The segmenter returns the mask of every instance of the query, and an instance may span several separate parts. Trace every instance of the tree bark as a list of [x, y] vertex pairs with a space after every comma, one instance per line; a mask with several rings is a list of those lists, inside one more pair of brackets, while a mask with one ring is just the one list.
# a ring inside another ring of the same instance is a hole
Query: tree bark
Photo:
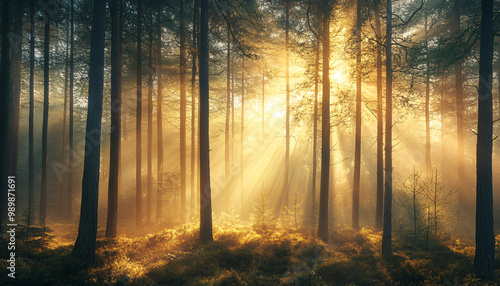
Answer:
[[11, 123], [12, 125], [11, 130], [12, 134], [10, 138], [11, 140], [11, 170], [10, 175], [17, 177], [19, 145], [19, 115], [20, 103], [21, 85], [22, 63], [22, 41], [24, 5], [24, 1], [15, 1], [13, 30], [10, 39], [12, 47], [11, 53], [12, 59], [12, 98]]
[[[58, 210], [61, 218], [64, 217], [64, 206], [65, 208], [64, 200], [65, 192], [67, 188], [66, 179], [66, 174], [67, 168], [66, 161], [67, 129], [67, 112], [68, 96], [69, 74], [69, 48], [70, 44], [68, 40], [69, 39], [70, 25], [66, 25], [66, 51], [65, 60], [64, 83], [64, 99], [63, 116], [62, 139], [62, 145], [61, 152], [62, 156], [61, 160], [62, 168], [61, 183], [59, 187], [59, 199]], [[70, 14], [67, 15], [67, 20], [70, 20]]]
[[179, 4], [180, 6], [180, 100], [181, 104], [180, 109], [180, 161], [181, 183], [181, 222], [184, 223], [186, 222], [186, 154], [186, 88], [185, 84], [186, 72], [186, 35], [186, 30], [184, 18], [184, 1], [180, 0]]
[[195, 193], [196, 185], [195, 187], [196, 153], [196, 81], [197, 67], [196, 63], [197, 57], [197, 31], [198, 5], [198, 0], [194, 0], [193, 10], [193, 23], [192, 40], [193, 44], [192, 61], [191, 89], [191, 152], [191, 193], [190, 214], [193, 219], [196, 215], [195, 210]]
[[[153, 54], [153, 37], [151, 32], [149, 39], [148, 52], [148, 77], [147, 81], [148, 89], [148, 97], [147, 101], [148, 111], [148, 118], [147, 149], [147, 180], [146, 203], [146, 222], [148, 225], [151, 221], [152, 201], [152, 113], [153, 105], [152, 101], [153, 93], [153, 60], [152, 62]], [[152, 17], [150, 17], [150, 26], [152, 30]]]
[[243, 149], [244, 135], [244, 124], [245, 112], [244, 114], [245, 108], [244, 109], [245, 101], [245, 84], [245, 73], [244, 75], [245, 69], [244, 61], [244, 57], [243, 55], [242, 62], [242, 82], [241, 86], [242, 90], [241, 101], [242, 108], [241, 113], [241, 128], [240, 132], [241, 132], [240, 138], [241, 136], [240, 145], [240, 173], [241, 171], [240, 178], [240, 183], [241, 183], [240, 187], [241, 211], [241, 218], [243, 218], [245, 209], [244, 206], [244, 170], [243, 153], [244, 147]]
[[[330, 89], [329, 66], [330, 44], [330, 34], [329, 30], [330, 16], [329, 10], [326, 6], [323, 18], [323, 84], [322, 95], [322, 141], [321, 174], [320, 197], [319, 217], [318, 228], [318, 238], [326, 242], [328, 239], [328, 212], [329, 190], [330, 153]], [[328, 0], [324, 0], [325, 4], [328, 5]]]
[[105, 39], [106, 17], [106, 0], [93, 0], [93, 12], [90, 59], [88, 110], [86, 130], [85, 150], [88, 152], [84, 160], [84, 168], [82, 184], [82, 196], [79, 229], [78, 234], [72, 254], [74, 257], [87, 262], [91, 262], [95, 261], [96, 236], [97, 235], [98, 213], [99, 181], [100, 159], [101, 127], [104, 72], [104, 55]]
[[141, 139], [142, 132], [141, 128], [142, 110], [142, 0], [138, 0], [137, 5], [137, 77], [137, 92], [136, 129], [136, 223], [138, 227], [142, 222], [142, 182], [141, 178], [142, 174], [142, 137]]
[[107, 215], [106, 238], [115, 238], [117, 234], [118, 191], [119, 169], [119, 157], [121, 141], [121, 124], [120, 120], [121, 114], [121, 79], [122, 61], [119, 49], [121, 42], [121, 23], [120, 12], [123, 8], [121, 4], [121, 0], [112, 0], [111, 7], [111, 57], [111, 123], [110, 146], [110, 164], [108, 188], [108, 202]]
[[162, 218], [162, 209], [163, 187], [163, 141], [162, 124], [163, 120], [162, 113], [162, 66], [163, 60], [161, 50], [162, 44], [161, 31], [162, 27], [161, 22], [162, 7], [160, 1], [158, 1], [157, 21], [158, 21], [157, 34], [158, 32], [157, 47], [158, 58], [157, 69], [157, 110], [157, 146], [158, 150], [157, 159], [157, 190], [156, 213], [156, 221], [160, 221]]
[[[457, 117], [457, 148], [458, 156], [457, 154], [458, 162], [458, 181], [457, 188], [459, 209], [463, 209], [465, 207], [466, 201], [464, 194], [465, 163], [464, 138], [464, 101], [463, 90], [462, 59], [458, 58], [456, 62], [455, 67], [455, 91], [456, 95]], [[460, 0], [454, 0], [454, 13], [455, 13], [452, 24], [453, 25], [453, 29], [458, 38], [461, 39], [460, 35], [461, 33], [461, 23], [460, 19], [461, 13], [461, 7]]]
[[212, 228], [212, 217], [211, 194], [210, 180], [209, 143], [209, 38], [208, 36], [209, 22], [208, 0], [201, 0], [200, 43], [199, 63], [200, 67], [199, 79], [200, 81], [200, 184], [200, 241], [203, 243], [213, 241]]
[[72, 222], [73, 210], [72, 204], [73, 192], [73, 169], [72, 160], [74, 152], [74, 110], [73, 105], [74, 99], [73, 95], [74, 85], [74, 0], [70, 0], [70, 7], [70, 47], [69, 80], [69, 119], [68, 158], [69, 169], [68, 172], [68, 182], [67, 205], [67, 216], [68, 222]]
[[312, 212], [311, 221], [311, 225], [314, 225], [315, 223], [314, 219], [316, 210], [317, 209], [316, 202], [317, 164], [317, 149], [318, 127], [318, 105], [319, 83], [319, 67], [320, 47], [320, 43], [319, 39], [316, 43], [315, 52], [315, 72], [314, 79], [315, 77], [314, 88], [314, 100], [313, 123], [313, 141], [312, 164], [312, 186], [311, 201], [312, 205], [311, 214]]
[[359, 203], [360, 181], [361, 150], [361, 103], [362, 99], [361, 86], [361, 30], [362, 20], [360, 0], [356, 0], [356, 8], [357, 12], [356, 25], [356, 116], [355, 139], [355, 150], [354, 173], [353, 189], [352, 208], [352, 226], [354, 230], [359, 230]]
[[[231, 61], [231, 53], [230, 51], [231, 47], [231, 43], [230, 24], [227, 20], [227, 63], [226, 86], [226, 107], [225, 130], [225, 185], [226, 201], [229, 196], [229, 187], [228, 189], [230, 178], [230, 165], [229, 161], [230, 149], [229, 135], [230, 129], [229, 131], [231, 104], [231, 98], [230, 73], [231, 69], [230, 65]], [[229, 207], [228, 205], [225, 207]]]
[[426, 77], [425, 82], [426, 80], [425, 95], [425, 113], [426, 135], [426, 171], [427, 175], [432, 173], [431, 151], [430, 136], [430, 68], [428, 38], [428, 19], [426, 11], [425, 14], [424, 24], [425, 36], [426, 61]]
[[45, 228], [46, 217], [47, 195], [47, 159], [48, 155], [47, 152], [48, 144], [47, 140], [48, 134], [48, 127], [49, 105], [49, 59], [50, 47], [49, 43], [50, 39], [50, 16], [46, 10], [45, 17], [44, 49], [44, 106], [43, 111], [42, 134], [42, 166], [41, 189], [40, 199], [39, 220], [41, 225]]
[[478, 121], [476, 173], [477, 180], [476, 187], [476, 245], [473, 272], [478, 278], [494, 282], [495, 237], [494, 230], [493, 207], [492, 172], [493, 105], [492, 93], [493, 71], [492, 67], [494, 38], [493, 11], [493, 0], [482, 0], [480, 55], [479, 69], [478, 108]]
[[384, 204], [383, 225], [382, 248], [382, 256], [387, 257], [392, 256], [392, 177], [393, 173], [392, 162], [392, 1], [388, 0], [387, 5], [386, 44], [386, 116], [385, 161], [385, 191]]
[[29, 91], [29, 139], [28, 146], [29, 144], [28, 165], [29, 178], [28, 187], [28, 211], [27, 224], [29, 228], [34, 221], [34, 214], [33, 210], [34, 206], [34, 182], [35, 178], [34, 167], [34, 74], [35, 46], [35, 13], [36, 5], [34, 1], [32, 1], [30, 6], [30, 68]]
[[382, 36], [380, 14], [380, 0], [374, 0], [375, 6], [374, 10], [375, 14], [376, 36], [377, 38], [376, 55], [377, 83], [377, 164], [377, 182], [376, 205], [376, 221], [375, 223], [377, 231], [382, 229], [383, 203], [384, 194], [384, 179], [383, 138], [383, 98], [382, 87], [383, 83], [382, 74], [382, 54], [381, 50], [382, 44]]
[[[10, 128], [9, 121], [11, 120], [10, 107], [12, 99], [11, 64], [11, 48], [9, 38], [10, 29], [12, 21], [12, 1], [3, 1], [2, 4], [1, 41], [0, 78], [0, 89], [4, 92], [2, 96], [0, 96], [0, 151], [4, 154], [8, 154], [10, 151], [9, 139], [10, 133]], [[8, 178], [10, 171], [10, 160], [6, 159], [3, 158], [0, 162], [0, 181], [3, 186], [7, 186]], [[0, 190], [0, 222], [3, 222], [5, 206], [7, 195], [7, 188], [3, 187]], [[3, 223], [0, 223], [0, 239], [3, 239]]]

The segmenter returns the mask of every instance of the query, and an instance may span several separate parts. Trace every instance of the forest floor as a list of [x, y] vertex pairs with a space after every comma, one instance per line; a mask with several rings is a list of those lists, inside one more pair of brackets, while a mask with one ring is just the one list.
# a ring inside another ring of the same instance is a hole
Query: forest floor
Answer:
[[[394, 256], [389, 259], [383, 259], [380, 254], [381, 232], [364, 229], [357, 232], [347, 228], [331, 231], [329, 244], [316, 240], [307, 229], [274, 228], [256, 230], [250, 226], [228, 224], [214, 228], [214, 242], [202, 245], [198, 241], [197, 222], [171, 229], [167, 229], [143, 236], [120, 236], [114, 240], [99, 238], [97, 245], [97, 262], [89, 267], [70, 257], [73, 244], [69, 239], [60, 239], [56, 236], [49, 240], [44, 250], [31, 246], [28, 240], [17, 247], [16, 279], [7, 278], [7, 263], [5, 259], [0, 260], [0, 285], [485, 285], [470, 275], [475, 248], [471, 244], [447, 238], [425, 240], [409, 237], [396, 237], [393, 244]], [[1, 246], [2, 257], [6, 257], [6, 246]], [[500, 269], [496, 269], [497, 282], [500, 277]], [[500, 262], [500, 255], [495, 261]]]

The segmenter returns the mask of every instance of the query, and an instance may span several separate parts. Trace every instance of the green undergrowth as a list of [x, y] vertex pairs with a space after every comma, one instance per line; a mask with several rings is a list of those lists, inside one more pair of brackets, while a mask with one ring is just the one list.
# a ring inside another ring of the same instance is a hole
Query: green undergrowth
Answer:
[[[98, 239], [96, 262], [90, 266], [73, 259], [71, 255], [72, 244], [53, 241], [43, 249], [32, 248], [16, 252], [16, 279], [7, 278], [6, 259], [0, 261], [1, 272], [0, 285], [70, 285], [485, 285], [470, 276], [474, 251], [473, 247], [465, 243], [450, 240], [432, 241], [425, 250], [405, 236], [394, 239], [394, 256], [385, 260], [380, 255], [381, 233], [363, 229], [357, 232], [347, 228], [332, 232], [328, 245], [310, 236], [311, 230], [275, 228], [258, 230], [248, 226], [234, 225], [214, 229], [214, 243], [199, 244], [197, 224], [194, 223], [134, 238], [122, 237], [112, 240]], [[4, 258], [6, 248], [3, 244], [1, 253]], [[500, 265], [500, 256], [498, 256], [496, 265]], [[500, 277], [500, 269], [495, 273]]]

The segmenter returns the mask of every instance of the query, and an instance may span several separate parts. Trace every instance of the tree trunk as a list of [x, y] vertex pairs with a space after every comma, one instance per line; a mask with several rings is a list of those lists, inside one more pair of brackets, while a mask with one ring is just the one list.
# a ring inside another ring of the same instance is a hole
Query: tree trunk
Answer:
[[33, 210], [34, 206], [34, 182], [35, 178], [34, 167], [34, 76], [35, 46], [35, 12], [36, 6], [34, 1], [32, 1], [30, 7], [31, 5], [30, 18], [30, 68], [29, 91], [29, 139], [28, 170], [29, 174], [28, 191], [28, 211], [27, 224], [29, 228], [34, 221], [34, 214]]
[[[148, 109], [148, 118], [147, 149], [147, 181], [146, 204], [146, 222], [148, 225], [151, 221], [152, 197], [152, 113], [153, 105], [152, 101], [153, 93], [153, 68], [152, 64], [153, 52], [153, 37], [151, 32], [149, 39], [148, 52], [148, 77], [147, 81], [148, 89], [148, 99], [147, 103]], [[152, 17], [150, 17], [150, 26], [152, 30]]]
[[196, 84], [197, 64], [196, 66], [197, 54], [197, 32], [198, 4], [198, 0], [194, 0], [193, 23], [192, 40], [193, 44], [192, 63], [191, 88], [191, 129], [191, 193], [190, 214], [192, 219], [196, 216], [195, 211], [195, 181], [196, 145]]
[[50, 15], [46, 11], [45, 16], [45, 23], [44, 46], [44, 106], [43, 111], [42, 134], [42, 166], [41, 189], [40, 199], [39, 218], [40, 224], [45, 228], [46, 217], [47, 195], [47, 159], [48, 155], [47, 152], [48, 144], [47, 140], [48, 132], [49, 101], [49, 58], [50, 48], [49, 44], [50, 38]]
[[141, 179], [142, 173], [142, 142], [141, 138], [142, 132], [141, 128], [142, 110], [142, 0], [138, 0], [137, 5], [137, 76], [137, 99], [136, 122], [136, 223], [138, 227], [142, 221], [142, 183]]
[[93, 0], [93, 13], [91, 43], [89, 79], [88, 113], [87, 118], [85, 148], [88, 152], [84, 160], [84, 167], [82, 185], [82, 194], [80, 218], [78, 233], [72, 255], [79, 259], [87, 262], [91, 262], [95, 261], [95, 253], [98, 217], [99, 178], [100, 162], [101, 125], [104, 73], [104, 59], [106, 16], [106, 0]]
[[208, 0], [201, 0], [201, 19], [200, 24], [201, 28], [200, 37], [200, 48], [199, 59], [200, 71], [199, 75], [200, 85], [200, 184], [200, 241], [203, 243], [213, 241], [212, 228], [212, 217], [211, 194], [210, 180], [209, 143], [209, 38], [208, 36], [209, 22]]
[[163, 120], [162, 113], [162, 66], [163, 60], [161, 50], [162, 45], [161, 30], [162, 28], [161, 23], [161, 19], [162, 9], [161, 2], [158, 2], [157, 18], [158, 24], [157, 31], [158, 35], [157, 44], [157, 51], [158, 55], [157, 66], [157, 122], [157, 145], [158, 150], [157, 159], [157, 190], [156, 213], [156, 221], [159, 222], [162, 217], [162, 208], [163, 186], [163, 141], [162, 124]]
[[[9, 109], [12, 100], [11, 79], [11, 49], [9, 37], [10, 28], [12, 20], [12, 1], [2, 1], [1, 44], [0, 77], [0, 89], [4, 92], [2, 96], [0, 96], [0, 151], [4, 154], [8, 154], [10, 151], [10, 139], [9, 141], [10, 130], [9, 121], [11, 120], [10, 107]], [[0, 181], [3, 186], [7, 186], [8, 178], [10, 171], [10, 160], [2, 159], [0, 162]], [[7, 188], [3, 187], [0, 190], [0, 222], [3, 222], [5, 206], [7, 195]], [[0, 239], [3, 239], [3, 223], [0, 223]]]
[[317, 173], [317, 149], [318, 125], [318, 103], [319, 81], [319, 67], [320, 47], [320, 43], [319, 38], [316, 43], [315, 56], [315, 73], [314, 102], [313, 125], [313, 141], [312, 164], [312, 191], [311, 195], [312, 205], [311, 214], [312, 212], [311, 221], [311, 225], [315, 224], [314, 218], [317, 207], [316, 204], [316, 187], [317, 179], [316, 181]]
[[[227, 20], [227, 61], [226, 94], [226, 107], [225, 130], [225, 183], [226, 203], [229, 196], [229, 187], [228, 189], [230, 179], [230, 175], [229, 156], [230, 155], [229, 148], [230, 148], [229, 144], [229, 133], [230, 115], [231, 101], [230, 76], [231, 66], [230, 68], [231, 59], [230, 55], [231, 43], [230, 24]], [[225, 206], [229, 208], [229, 205]]]
[[[66, 179], [66, 173], [67, 169], [66, 162], [66, 156], [67, 122], [67, 108], [68, 100], [69, 68], [69, 47], [70, 45], [68, 40], [69, 36], [69, 32], [70, 25], [66, 25], [66, 51], [65, 60], [64, 83], [64, 99], [63, 116], [62, 139], [62, 146], [61, 151], [62, 157], [61, 161], [62, 165], [61, 183], [59, 187], [59, 198], [58, 211], [61, 218], [64, 217], [64, 200], [65, 192], [67, 188]], [[67, 20], [71, 19], [69, 13], [67, 16]]]
[[376, 55], [377, 81], [377, 182], [376, 205], [376, 221], [375, 223], [377, 231], [382, 229], [382, 224], [384, 188], [384, 178], [383, 139], [383, 100], [382, 87], [383, 83], [382, 76], [382, 55], [381, 51], [382, 43], [382, 36], [380, 14], [380, 0], [375, 0], [375, 6], [374, 10], [375, 14], [376, 36], [377, 38]]
[[288, 208], [289, 192], [288, 193], [289, 173], [289, 164], [290, 142], [290, 100], [289, 77], [289, 16], [289, 4], [288, 0], [285, 3], [286, 7], [285, 20], [285, 44], [286, 66], [286, 139], [285, 162], [284, 189], [284, 207]]
[[383, 225], [382, 248], [382, 256], [387, 257], [392, 256], [392, 176], [393, 172], [392, 165], [392, 1], [388, 0], [387, 5], [386, 43], [386, 116], [385, 161], [385, 189], [384, 204]]
[[[318, 231], [318, 238], [326, 242], [328, 238], [328, 216], [329, 186], [330, 152], [330, 89], [329, 66], [330, 44], [330, 34], [329, 29], [330, 17], [329, 10], [326, 6], [323, 18], [323, 63], [322, 116], [322, 146], [321, 169], [320, 201]], [[328, 0], [323, 1], [328, 5]]]
[[181, 222], [184, 223], [186, 222], [186, 88], [185, 84], [186, 70], [186, 35], [186, 30], [184, 18], [184, 1], [180, 0], [180, 57], [180, 100], [181, 104], [180, 109], [180, 159], [181, 185]]
[[69, 135], [68, 142], [69, 140], [68, 153], [68, 162], [69, 166], [68, 175], [68, 182], [67, 205], [67, 216], [68, 222], [72, 222], [73, 207], [72, 209], [73, 187], [73, 170], [72, 159], [74, 152], [73, 148], [74, 144], [74, 111], [73, 104], [74, 100], [73, 96], [74, 84], [74, 0], [71, 0], [70, 7], [71, 5], [70, 11], [70, 44], [69, 83]]
[[19, 114], [20, 102], [21, 86], [22, 64], [22, 41], [24, 5], [24, 1], [15, 1], [14, 14], [14, 21], [12, 33], [10, 39], [12, 47], [11, 53], [12, 59], [12, 94], [11, 119], [10, 123], [12, 124], [11, 130], [12, 134], [10, 138], [11, 140], [11, 170], [10, 175], [17, 177], [17, 171], [19, 147]]
[[[455, 91], [456, 95], [457, 117], [457, 143], [458, 147], [457, 151], [458, 165], [458, 182], [457, 187], [459, 210], [465, 208], [466, 200], [464, 194], [464, 181], [465, 175], [464, 170], [465, 166], [464, 143], [464, 106], [462, 66], [462, 59], [457, 59], [455, 66]], [[456, 35], [461, 39], [459, 36], [461, 32], [461, 23], [460, 19], [461, 11], [461, 7], [460, 0], [454, 0], [454, 8], [453, 29]]]
[[263, 69], [262, 76], [262, 112], [261, 110], [262, 116], [262, 138], [264, 138], [265, 132], [265, 69]]
[[123, 9], [122, 0], [112, 0], [111, 7], [111, 14], [112, 20], [111, 29], [111, 123], [110, 146], [110, 165], [109, 174], [108, 197], [106, 236], [108, 238], [115, 238], [117, 233], [118, 190], [119, 168], [119, 157], [121, 141], [121, 124], [120, 120], [121, 114], [121, 80], [122, 60], [119, 48], [121, 44], [121, 23], [122, 19], [120, 17], [121, 9]]
[[428, 21], [427, 14], [425, 11], [425, 22], [424, 26], [425, 34], [426, 63], [426, 76], [425, 99], [425, 113], [426, 135], [426, 171], [427, 175], [432, 173], [431, 151], [430, 138], [430, 68], [428, 40]]
[[478, 102], [478, 123], [477, 146], [477, 169], [476, 174], [477, 178], [476, 191], [476, 248], [473, 269], [473, 273], [479, 278], [485, 280], [494, 281], [495, 240], [493, 210], [492, 170], [493, 107], [492, 92], [493, 72], [492, 68], [494, 37], [493, 12], [493, 0], [482, 0], [481, 32], [480, 49], [479, 75]]
[[242, 107], [241, 114], [241, 133], [240, 138], [241, 136], [240, 145], [240, 168], [241, 168], [240, 180], [241, 186], [240, 184], [241, 200], [241, 218], [243, 218], [244, 212], [244, 170], [243, 153], [244, 131], [244, 112], [245, 98], [244, 94], [245, 80], [244, 67], [245, 69], [244, 62], [244, 57], [243, 55], [242, 62], [242, 84], [241, 89], [242, 87], [241, 103]]
[[362, 98], [361, 91], [361, 30], [362, 20], [360, 0], [356, 0], [357, 19], [356, 20], [356, 116], [355, 139], [355, 150], [354, 173], [352, 208], [352, 226], [354, 230], [359, 230], [359, 202], [360, 180], [361, 151], [361, 102]]

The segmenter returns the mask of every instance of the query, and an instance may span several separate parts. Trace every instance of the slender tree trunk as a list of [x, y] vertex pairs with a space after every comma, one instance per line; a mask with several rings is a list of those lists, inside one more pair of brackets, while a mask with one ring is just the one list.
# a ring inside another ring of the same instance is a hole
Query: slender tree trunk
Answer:
[[445, 164], [446, 160], [445, 143], [444, 138], [445, 138], [444, 134], [445, 126], [444, 111], [445, 107], [444, 96], [444, 74], [441, 78], [441, 97], [440, 101], [441, 115], [441, 152], [442, 176], [442, 180], [444, 185], [446, 185]]
[[158, 55], [157, 66], [157, 89], [158, 87], [157, 94], [157, 146], [158, 150], [157, 159], [157, 190], [156, 213], [156, 220], [159, 222], [162, 218], [162, 209], [163, 187], [163, 138], [162, 125], [163, 121], [162, 112], [162, 67], [163, 59], [161, 51], [162, 44], [161, 31], [162, 30], [161, 19], [162, 9], [161, 2], [158, 2], [157, 21], [158, 21], [157, 50]]
[[[230, 75], [231, 69], [230, 65], [231, 61], [231, 51], [230, 53], [231, 45], [231, 37], [230, 24], [227, 20], [227, 63], [226, 86], [226, 107], [225, 130], [225, 180], [226, 202], [229, 196], [228, 190], [229, 192], [230, 170], [229, 160], [230, 150], [229, 139], [230, 133], [229, 127], [230, 121], [231, 102]], [[229, 207], [228, 205], [225, 207]]]
[[432, 169], [431, 155], [430, 134], [430, 68], [428, 40], [428, 20], [427, 13], [425, 13], [425, 22], [424, 26], [425, 34], [426, 61], [426, 76], [425, 99], [425, 113], [426, 135], [426, 173], [431, 175]]
[[289, 4], [288, 0], [285, 3], [286, 7], [285, 20], [285, 45], [286, 67], [286, 141], [285, 160], [284, 195], [284, 206], [288, 209], [289, 193], [288, 189], [289, 177], [289, 164], [290, 142], [290, 100], [289, 77], [289, 8], [290, 4]]
[[382, 256], [387, 257], [392, 256], [392, 177], [393, 173], [392, 162], [392, 1], [388, 0], [387, 4], [386, 45], [386, 116], [385, 161], [385, 189], [384, 206], [383, 225], [382, 248]]
[[244, 62], [244, 57], [243, 55], [242, 62], [242, 87], [241, 103], [242, 107], [241, 114], [241, 133], [240, 138], [241, 136], [240, 145], [240, 162], [241, 174], [240, 179], [241, 187], [240, 185], [241, 199], [241, 218], [243, 218], [244, 212], [244, 166], [243, 157], [244, 127], [244, 117], [245, 113], [244, 112], [245, 98], [244, 94], [245, 80], [245, 76], [244, 71], [245, 67]]
[[[329, 190], [330, 155], [330, 89], [329, 66], [330, 44], [330, 34], [329, 29], [330, 17], [329, 10], [326, 6], [323, 18], [323, 69], [322, 122], [322, 141], [321, 174], [320, 197], [318, 232], [318, 238], [326, 242], [328, 238], [328, 212]], [[328, 0], [323, 1], [328, 5]]]
[[45, 227], [46, 216], [47, 194], [47, 159], [48, 155], [47, 152], [48, 144], [47, 140], [48, 132], [49, 101], [49, 56], [50, 27], [50, 15], [47, 13], [45, 13], [45, 24], [44, 47], [44, 106], [43, 111], [42, 134], [42, 170], [41, 187], [39, 215], [40, 224]]
[[121, 124], [120, 120], [121, 114], [121, 79], [122, 61], [119, 49], [121, 42], [121, 23], [120, 12], [123, 8], [121, 4], [121, 0], [112, 0], [111, 7], [111, 19], [112, 17], [111, 32], [111, 123], [110, 146], [110, 163], [108, 189], [108, 202], [107, 215], [106, 238], [116, 238], [117, 232], [118, 191], [119, 169], [119, 157], [121, 141]]
[[191, 211], [190, 214], [193, 219], [196, 216], [195, 211], [195, 181], [196, 145], [196, 84], [197, 64], [196, 66], [197, 54], [197, 22], [198, 0], [194, 0], [193, 23], [192, 40], [193, 44], [192, 61], [191, 89], [191, 151], [191, 202], [190, 207]]
[[265, 69], [263, 69], [262, 76], [262, 112], [261, 110], [262, 116], [262, 136], [264, 139], [265, 131]]
[[[462, 59], [457, 59], [455, 66], [455, 91], [456, 95], [457, 117], [457, 140], [458, 150], [457, 148], [458, 156], [458, 181], [457, 188], [459, 208], [460, 210], [465, 206], [464, 185], [464, 181], [465, 175], [464, 170], [465, 166], [464, 143], [464, 106], [462, 66]], [[461, 33], [461, 24], [460, 17], [461, 13], [460, 0], [454, 0], [454, 9], [453, 28], [456, 35], [461, 39], [460, 35]]]
[[376, 205], [376, 221], [375, 223], [377, 231], [382, 229], [383, 203], [384, 194], [384, 178], [383, 139], [383, 98], [382, 87], [383, 83], [382, 76], [382, 59], [381, 46], [382, 36], [380, 14], [380, 0], [375, 0], [375, 6], [374, 10], [375, 14], [376, 36], [377, 38], [376, 55], [377, 83], [377, 182]]
[[493, 57], [494, 36], [493, 13], [493, 0], [482, 0], [481, 32], [480, 51], [478, 101], [478, 109], [477, 160], [476, 209], [476, 246], [473, 270], [473, 274], [484, 280], [494, 281], [495, 240], [493, 210], [492, 169], [493, 107], [492, 91], [493, 73], [492, 65]]
[[314, 225], [315, 223], [314, 219], [317, 208], [316, 203], [316, 187], [317, 179], [316, 181], [317, 173], [317, 152], [318, 124], [318, 104], [319, 82], [319, 68], [320, 46], [320, 42], [319, 39], [316, 43], [315, 52], [315, 75], [314, 100], [313, 123], [313, 141], [312, 164], [312, 191], [311, 195], [312, 205], [311, 213], [312, 211], [311, 221], [311, 225]]
[[[2, 1], [1, 34], [1, 49], [0, 72], [0, 89], [4, 92], [0, 98], [0, 151], [4, 154], [8, 154], [10, 151], [10, 142], [9, 138], [10, 132], [10, 128], [9, 121], [11, 120], [10, 105], [12, 100], [11, 63], [11, 49], [9, 37], [10, 30], [12, 19], [12, 1]], [[0, 162], [0, 181], [3, 186], [7, 186], [9, 173], [10, 173], [10, 160], [2, 159]], [[7, 188], [3, 187], [0, 190], [0, 222], [3, 222], [5, 206], [7, 195]], [[0, 239], [3, 239], [3, 223], [0, 223]]]
[[142, 0], [138, 0], [137, 5], [137, 76], [137, 100], [136, 123], [136, 223], [138, 227], [142, 221], [142, 182], [141, 178], [142, 174], [142, 137], [141, 139], [142, 132], [141, 128], [142, 110]]
[[200, 50], [199, 59], [200, 71], [199, 75], [200, 85], [200, 183], [200, 241], [203, 243], [213, 241], [212, 228], [212, 215], [211, 196], [210, 177], [209, 148], [209, 38], [208, 36], [209, 22], [208, 0], [201, 0], [201, 19], [200, 24], [201, 28], [200, 39]]
[[34, 161], [34, 70], [35, 48], [35, 13], [36, 5], [34, 1], [32, 1], [30, 7], [31, 5], [30, 16], [30, 68], [29, 91], [29, 144], [28, 167], [29, 176], [28, 189], [28, 214], [27, 223], [29, 229], [34, 220], [34, 214], [33, 210], [34, 206]]
[[[148, 55], [148, 77], [147, 81], [148, 89], [148, 99], [147, 103], [148, 109], [148, 122], [147, 145], [147, 182], [146, 205], [146, 222], [147, 224], [151, 223], [152, 195], [152, 113], [153, 105], [152, 101], [153, 93], [153, 67], [152, 63], [153, 53], [153, 38], [152, 33], [149, 38]], [[152, 29], [152, 17], [150, 17], [150, 26]]]
[[360, 180], [361, 151], [361, 102], [362, 98], [361, 89], [361, 30], [362, 20], [360, 0], [356, 0], [357, 13], [356, 28], [356, 116], [355, 139], [355, 151], [354, 174], [352, 208], [352, 225], [353, 229], [358, 230], [359, 228], [359, 202]]
[[12, 124], [11, 130], [12, 134], [10, 138], [11, 140], [11, 170], [10, 175], [17, 177], [17, 171], [19, 147], [19, 113], [20, 105], [21, 83], [22, 61], [22, 41], [24, 6], [24, 1], [15, 1], [14, 12], [14, 21], [12, 35], [10, 39], [12, 47], [11, 53], [12, 59], [12, 102], [11, 119], [10, 123]]
[[73, 95], [74, 85], [74, 0], [70, 0], [70, 7], [70, 47], [69, 80], [69, 135], [68, 142], [69, 140], [68, 153], [68, 162], [69, 166], [68, 175], [68, 182], [67, 205], [67, 216], [68, 222], [72, 222], [73, 209], [72, 205], [73, 191], [73, 169], [72, 160], [74, 153], [74, 110], [73, 105], [74, 99]]
[[[68, 101], [69, 69], [69, 32], [70, 25], [67, 25], [66, 30], [66, 44], [65, 67], [65, 71], [64, 73], [65, 77], [64, 84], [64, 99], [63, 116], [62, 139], [62, 146], [61, 150], [62, 158], [61, 162], [62, 164], [62, 168], [61, 183], [59, 187], [59, 202], [58, 209], [61, 218], [64, 217], [65, 207], [64, 201], [65, 193], [67, 188], [66, 179], [66, 174], [67, 168], [66, 163], [67, 131], [67, 107]], [[70, 15], [68, 13], [67, 20], [70, 20]]]
[[181, 222], [186, 222], [186, 88], [185, 84], [186, 70], [185, 64], [186, 66], [186, 30], [184, 18], [184, 0], [180, 0], [180, 70], [180, 95], [181, 99], [180, 116], [180, 155], [181, 189]]
[[104, 72], [104, 55], [105, 39], [106, 17], [106, 0], [93, 0], [93, 13], [91, 43], [89, 78], [89, 86], [88, 109], [86, 131], [85, 150], [89, 151], [84, 160], [84, 168], [82, 184], [82, 196], [79, 227], [78, 234], [72, 254], [74, 256], [79, 259], [87, 262], [91, 262], [95, 261], [96, 236], [97, 236], [99, 186], [101, 127]]

